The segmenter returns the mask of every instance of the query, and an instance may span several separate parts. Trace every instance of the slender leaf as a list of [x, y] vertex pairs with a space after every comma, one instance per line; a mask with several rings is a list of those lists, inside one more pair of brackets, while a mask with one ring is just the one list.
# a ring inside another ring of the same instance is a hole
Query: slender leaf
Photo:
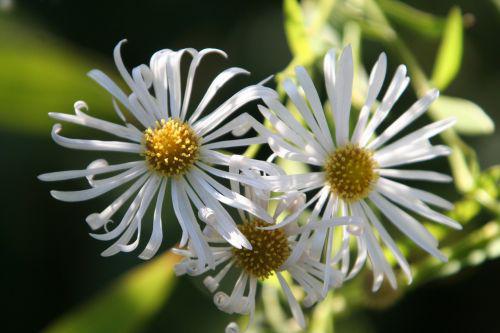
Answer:
[[446, 96], [442, 96], [432, 105], [433, 113], [439, 119], [443, 119], [451, 117], [455, 117], [457, 121], [453, 128], [459, 133], [465, 135], [484, 135], [493, 133], [495, 128], [494, 123], [490, 117], [476, 104], [468, 100], [460, 98]]
[[294, 57], [299, 58], [299, 62], [309, 63], [314, 58], [314, 54], [310, 44], [307, 31], [303, 13], [300, 4], [297, 0], [285, 0], [284, 3], [285, 30], [288, 43], [291, 51]]
[[463, 27], [461, 11], [458, 7], [453, 7], [448, 16], [443, 36], [437, 56], [431, 80], [436, 87], [442, 90], [446, 88], [452, 81], [458, 73], [461, 65], [463, 49]]
[[388, 0], [378, 0], [380, 7], [388, 17], [392, 19], [396, 22], [414, 31], [423, 36], [431, 38], [437, 38], [441, 35], [445, 25], [445, 20], [441, 18], [412, 7], [400, 1]]

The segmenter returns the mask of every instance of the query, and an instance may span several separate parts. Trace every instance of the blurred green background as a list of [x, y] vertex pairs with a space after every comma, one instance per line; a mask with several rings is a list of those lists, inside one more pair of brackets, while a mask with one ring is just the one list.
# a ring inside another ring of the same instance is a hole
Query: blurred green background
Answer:
[[[213, 57], [204, 62], [196, 83], [204, 88], [222, 67], [241, 66], [252, 72], [251, 78], [237, 79], [235, 87], [258, 81], [285, 68], [292, 58], [284, 31], [282, 2], [265, 0], [237, 1], [152, 0], [148, 1], [46, 0], [0, 0], [0, 142], [4, 142], [0, 167], [1, 198], [0, 251], [2, 262], [0, 291], [3, 306], [1, 330], [5, 332], [37, 332], [56, 322], [51, 331], [68, 331], [69, 326], [84, 332], [96, 332], [81, 317], [69, 315], [62, 323], [56, 320], [66, 313], [85, 313], [98, 323], [104, 332], [221, 332], [231, 317], [216, 310], [209, 296], [187, 278], [174, 279], [168, 269], [174, 261], [171, 257], [161, 255], [145, 267], [153, 273], [145, 275], [140, 259], [124, 254], [102, 259], [99, 254], [107, 245], [88, 237], [89, 229], [84, 220], [88, 214], [104, 207], [111, 196], [78, 204], [61, 203], [51, 198], [47, 190], [76, 188], [84, 183], [46, 184], [37, 181], [36, 175], [44, 172], [83, 168], [100, 154], [67, 150], [54, 145], [50, 138], [51, 121], [47, 116], [48, 112], [72, 112], [73, 102], [82, 99], [89, 104], [91, 113], [114, 120], [110, 97], [85, 75], [91, 68], [99, 68], [117, 77], [112, 60], [112, 49], [119, 40], [126, 38], [130, 41], [123, 49], [125, 63], [131, 67], [148, 61], [153, 52], [162, 48], [213, 47], [226, 50], [229, 60]], [[356, 309], [336, 322], [337, 332], [499, 332], [498, 301], [500, 294], [500, 260], [496, 259], [460, 272], [451, 278], [440, 279], [411, 290], [401, 299], [388, 307], [366, 306]], [[497, 124], [500, 119], [498, 95], [500, 85], [498, 37], [500, 33], [499, 1], [414, 1], [407, 3], [438, 16], [446, 16], [452, 6], [459, 5], [468, 23], [465, 33], [464, 57], [460, 73], [447, 90], [447, 94], [469, 99], [480, 105]], [[483, 169], [500, 163], [500, 132], [491, 135], [465, 139], [476, 150]], [[425, 69], [430, 71], [439, 40], [422, 42], [413, 32], [402, 28], [400, 32]], [[384, 46], [365, 40], [363, 62], [370, 65]], [[180, 237], [175, 221], [168, 221], [165, 250]], [[64, 133], [72, 137], [86, 135], [80, 128], [67, 126]], [[457, 199], [453, 185], [449, 185], [450, 199]], [[394, 58], [388, 58], [393, 69], [399, 62]], [[402, 103], [409, 106], [412, 94]], [[248, 106], [246, 111], [252, 111], [256, 106]], [[443, 161], [440, 166], [449, 172]]]

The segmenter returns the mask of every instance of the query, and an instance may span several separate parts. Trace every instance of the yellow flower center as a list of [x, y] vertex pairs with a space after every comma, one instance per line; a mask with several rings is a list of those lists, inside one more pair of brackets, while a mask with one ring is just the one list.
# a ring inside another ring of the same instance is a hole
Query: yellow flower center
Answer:
[[240, 249], [235, 248], [232, 250], [236, 261], [236, 265], [244, 270], [250, 275], [258, 278], [262, 280], [266, 279], [286, 261], [290, 254], [290, 249], [286, 235], [283, 229], [267, 230], [257, 229], [260, 227], [269, 226], [269, 224], [257, 219], [239, 226], [240, 230], [251, 244], [253, 249], [249, 250], [244, 248]]
[[181, 175], [185, 173], [194, 163], [198, 159], [199, 151], [199, 139], [189, 125], [177, 119], [170, 119], [167, 121], [163, 119], [156, 123], [156, 128], [149, 128], [144, 131], [144, 140], [145, 150], [143, 154], [147, 162], [152, 169], [167, 177]]
[[374, 161], [372, 151], [350, 144], [343, 147], [336, 149], [327, 159], [324, 167], [326, 175], [326, 180], [332, 192], [342, 199], [348, 202], [353, 202], [365, 198], [371, 192], [373, 185], [378, 178], [378, 173], [374, 171], [378, 164]]

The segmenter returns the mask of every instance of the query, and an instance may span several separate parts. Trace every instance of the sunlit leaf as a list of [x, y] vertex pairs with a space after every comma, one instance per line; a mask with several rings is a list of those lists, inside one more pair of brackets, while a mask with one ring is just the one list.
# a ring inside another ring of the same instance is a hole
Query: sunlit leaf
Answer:
[[168, 298], [175, 282], [173, 266], [177, 263], [179, 257], [170, 253], [166, 253], [132, 270], [116, 281], [106, 290], [89, 301], [51, 324], [44, 332], [49, 333], [77, 333], [81, 332], [104, 333], [117, 333], [136, 332], [158, 311]]
[[494, 130], [494, 123], [488, 115], [476, 104], [468, 100], [460, 98], [445, 96], [441, 96], [432, 106], [434, 114], [440, 119], [444, 119], [450, 117], [455, 117], [457, 121], [453, 128], [459, 133], [465, 135], [484, 135], [492, 133]]
[[461, 11], [458, 7], [454, 7], [450, 12], [447, 19], [445, 28], [440, 46], [435, 63], [431, 80], [436, 87], [442, 90], [446, 88], [453, 80], [459, 71], [462, 62], [463, 44], [463, 27]]
[[412, 7], [400, 1], [388, 0], [379, 0], [378, 2], [383, 11], [388, 17], [423, 36], [426, 36], [432, 38], [437, 38], [441, 35], [445, 25], [445, 20], [441, 18]]
[[292, 54], [300, 59], [300, 62], [309, 62], [314, 58], [314, 54], [310, 44], [304, 18], [300, 4], [297, 0], [284, 0], [284, 15], [285, 19], [284, 22], [287, 39]]
[[73, 105], [75, 101], [82, 99], [88, 102], [92, 114], [100, 114], [111, 113], [112, 107], [110, 96], [85, 74], [95, 66], [101, 67], [95, 60], [65, 44], [37, 28], [13, 22], [5, 16], [0, 16], [0, 63], [5, 64], [0, 72], [0, 99], [3, 106], [0, 115], [0, 126], [10, 131], [17, 131], [25, 133], [46, 134], [54, 122], [47, 116], [47, 112], [73, 112]]

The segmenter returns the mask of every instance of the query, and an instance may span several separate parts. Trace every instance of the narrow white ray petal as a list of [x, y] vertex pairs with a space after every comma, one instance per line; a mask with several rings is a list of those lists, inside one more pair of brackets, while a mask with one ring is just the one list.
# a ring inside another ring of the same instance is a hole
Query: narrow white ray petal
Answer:
[[395, 242], [386, 230], [375, 214], [365, 201], [360, 201], [359, 205], [360, 204], [364, 212], [373, 226], [375, 227], [380, 237], [384, 243], [388, 248], [394, 257], [405, 274], [407, 278], [409, 285], [413, 279], [410, 266], [404, 256], [399, 249]]
[[264, 180], [268, 183], [271, 191], [285, 192], [292, 190], [300, 190], [311, 187], [319, 187], [325, 184], [325, 172], [311, 172], [304, 174], [287, 175], [273, 176], [263, 176]]
[[384, 80], [386, 72], [387, 64], [387, 58], [385, 53], [381, 53], [370, 74], [368, 85], [368, 90], [365, 102], [360, 112], [356, 126], [350, 141], [354, 144], [356, 144], [359, 142], [361, 135], [365, 129], [369, 118], [370, 110], [378, 95], [382, 87]]
[[386, 146], [378, 151], [379, 154], [382, 154], [386, 152], [390, 152], [408, 145], [417, 143], [417, 142], [426, 140], [436, 135], [449, 128], [455, 124], [456, 120], [455, 118], [450, 118], [435, 122], [421, 128]]
[[327, 151], [332, 151], [334, 147], [333, 141], [329, 130], [324, 112], [319, 96], [315, 87], [312, 80], [308, 74], [305, 68], [301, 66], [297, 66], [295, 70], [298, 81], [302, 87], [305, 93], [306, 97], [310, 104], [315, 118], [323, 134], [323, 138], [326, 140], [324, 144]]
[[377, 152], [374, 154], [374, 158], [378, 163], [380, 167], [385, 168], [409, 164], [432, 159], [442, 156], [446, 156], [450, 154], [451, 150], [449, 147], [441, 145], [435, 146], [426, 145], [421, 147], [418, 145], [410, 145], [397, 150], [398, 151], [387, 151], [382, 154]]
[[[118, 240], [101, 253], [101, 256], [106, 257], [114, 255], [120, 252], [120, 251], [127, 252], [133, 251], [137, 246], [139, 242], [141, 231], [142, 218], [146, 209], [148, 208], [152, 198], [157, 189], [158, 179], [152, 176], [141, 190], [140, 196], [140, 204], [134, 208], [132, 217], [127, 216], [127, 220], [124, 219], [114, 231], [122, 226], [127, 229], [123, 232]], [[137, 234], [136, 241], [129, 243], [134, 234]]]
[[189, 118], [188, 123], [193, 124], [199, 118], [207, 106], [219, 90], [223, 86], [234, 77], [241, 74], [248, 75], [249, 72], [241, 68], [233, 67], [225, 70], [217, 75], [210, 85], [202, 99], [195, 110]]
[[138, 257], [144, 260], [147, 260], [151, 258], [155, 255], [159, 248], [162, 242], [163, 237], [162, 224], [162, 220], [161, 218], [163, 202], [167, 184], [168, 178], [163, 178], [159, 189], [156, 203], [154, 212], [152, 233], [150, 239], [142, 253]]
[[180, 223], [182, 223], [189, 237], [190, 243], [190, 247], [198, 257], [198, 262], [197, 267], [202, 270], [207, 265], [213, 268], [215, 265], [214, 259], [209, 250], [207, 242], [204, 238], [201, 230], [198, 224], [184, 187], [177, 179], [172, 179], [172, 199], [174, 211]]
[[223, 207], [214, 197], [212, 193], [214, 191], [207, 191], [202, 185], [202, 180], [188, 173], [187, 177], [192, 186], [197, 189], [196, 192], [184, 181], [184, 186], [192, 201], [194, 196], [198, 195], [206, 207], [210, 207], [215, 212], [216, 216], [215, 223], [211, 226], [228, 242], [233, 246], [237, 248], [241, 248], [244, 247], [248, 249], [252, 248], [250, 243], [240, 231], [231, 217]]
[[364, 266], [366, 262], [367, 256], [367, 252], [366, 241], [361, 237], [356, 237], [357, 247], [357, 254], [356, 259], [351, 269], [348, 274], [345, 278], [346, 281], [351, 279], [355, 277], [361, 270]]
[[117, 141], [86, 140], [82, 139], [72, 139], [64, 137], [58, 134], [63, 127], [59, 124], [55, 124], [52, 129], [52, 139], [58, 144], [66, 148], [83, 150], [104, 151], [126, 152], [129, 153], [139, 153], [143, 151], [143, 147], [139, 144]]
[[[122, 252], [131, 252], [135, 250], [139, 244], [140, 239], [141, 235], [142, 223], [143, 218], [152, 201], [152, 200], [159, 188], [161, 180], [158, 176], [154, 175], [153, 174], [150, 186], [145, 190], [143, 199], [134, 219], [133, 223], [128, 228], [122, 236], [116, 243], [118, 250]], [[134, 241], [132, 243], [128, 243], [135, 232], [137, 235]]]
[[227, 155], [216, 151], [205, 149], [204, 150], [203, 145], [200, 150], [200, 161], [201, 161], [207, 164], [213, 163], [214, 164], [229, 166], [236, 158], [244, 169], [255, 169], [263, 172], [269, 175], [275, 175], [284, 174], [283, 170], [275, 165], [266, 161], [262, 161], [254, 159], [251, 159], [241, 155]]
[[[108, 230], [106, 227], [105, 233], [88, 233], [92, 238], [103, 241], [108, 241], [117, 237], [121, 235], [130, 224], [133, 220], [139, 208], [143, 198], [146, 190], [149, 186], [152, 181], [152, 177], [149, 177], [145, 183], [141, 187], [134, 199], [128, 207], [126, 211], [118, 225], [111, 230]], [[109, 221], [103, 221], [105, 223]]]
[[328, 142], [324, 134], [320, 128], [309, 107], [304, 99], [299, 92], [297, 88], [290, 78], [287, 78], [283, 83], [283, 87], [290, 99], [296, 107], [299, 112], [305, 121], [306, 124], [311, 130], [317, 139], [317, 140], [323, 147], [326, 151], [331, 150], [326, 143]]
[[158, 113], [157, 117], [161, 119], [169, 119], [169, 101], [168, 84], [169, 78], [166, 70], [167, 60], [173, 51], [168, 49], [164, 49], [154, 53], [150, 61], [150, 67], [153, 74], [153, 85], [156, 99], [158, 107]]
[[112, 95], [116, 99], [124, 106], [129, 110], [132, 109], [129, 103], [127, 95], [109, 78], [106, 74], [99, 70], [94, 69], [86, 74], [95, 81]]
[[124, 192], [107, 207], [100, 213], [93, 213], [86, 217], [86, 221], [88, 225], [93, 229], [91, 230], [96, 230], [102, 227], [109, 222], [111, 218], [134, 193], [141, 187], [142, 187], [150, 176], [150, 174], [146, 173], [137, 180]]
[[[373, 268], [375, 273], [379, 268], [383, 274], [387, 277], [390, 284], [393, 289], [397, 289], [397, 281], [393, 271], [383, 254], [382, 250], [370, 228], [368, 228], [364, 235], [366, 242], [367, 249], [368, 255], [372, 263]], [[378, 274], [375, 275], [377, 276], [374, 280], [372, 291], [375, 291], [379, 289], [382, 283], [383, 279], [378, 277]]]
[[199, 52], [194, 51], [192, 60], [190, 65], [186, 82], [186, 86], [184, 94], [182, 108], [180, 116], [180, 120], [184, 121], [186, 116], [190, 100], [194, 78], [195, 76], [196, 70], [204, 56], [211, 53], [221, 54], [225, 58], [227, 58], [227, 54], [223, 51], [218, 49], [208, 48], [209, 49], [204, 49]]
[[169, 96], [171, 117], [176, 118], [180, 118], [182, 100], [181, 102], [181, 85], [180, 62], [183, 55], [187, 52], [191, 53], [196, 52], [192, 49], [180, 49], [182, 50], [170, 53], [166, 63], [166, 68], [168, 79]]
[[211, 133], [203, 137], [203, 144], [207, 144], [207, 143], [224, 135], [231, 132], [235, 136], [241, 136], [245, 134], [253, 128], [261, 137], [267, 137], [272, 133], [260, 123], [257, 120], [247, 113], [243, 113], [232, 120]]
[[392, 107], [398, 99], [409, 83], [409, 78], [405, 76], [407, 71], [405, 65], [400, 65], [397, 70], [387, 90], [381, 103], [375, 112], [362, 134], [359, 142], [361, 146], [365, 146], [377, 128], [381, 124], [388, 114]]
[[454, 206], [451, 202], [432, 193], [422, 190], [410, 187], [406, 185], [385, 178], [381, 178], [384, 186], [389, 186], [393, 188], [399, 192], [427, 203], [446, 210], [452, 210]]
[[304, 315], [301, 308], [291, 290], [286, 281], [280, 273], [276, 271], [276, 275], [280, 283], [282, 289], [287, 299], [291, 311], [294, 318], [302, 329], [305, 329], [306, 323], [305, 325], [305, 320]]
[[306, 140], [305, 140], [289, 127], [286, 123], [282, 121], [277, 117], [267, 108], [261, 105], [258, 105], [258, 109], [271, 124], [274, 129], [283, 137], [289, 141], [296, 146], [302, 147], [306, 145]]
[[128, 170], [121, 174], [123, 176], [120, 179], [102, 186], [97, 187], [89, 189], [77, 191], [59, 191], [53, 190], [50, 192], [53, 197], [58, 200], [68, 202], [72, 202], [83, 201], [91, 199], [101, 195], [139, 176], [147, 171], [146, 167], [140, 166]]
[[269, 145], [273, 152], [284, 159], [289, 160], [301, 162], [318, 166], [322, 166], [324, 163], [320, 156], [316, 154], [309, 154], [289, 144], [276, 135], [273, 135], [267, 139]]
[[127, 127], [119, 125], [106, 121], [89, 116], [79, 110], [77, 115], [72, 115], [60, 113], [49, 113], [49, 117], [61, 121], [69, 122], [75, 124], [92, 128], [123, 138], [140, 143], [143, 135], [137, 135], [140, 134], [136, 132]]
[[338, 114], [339, 110], [335, 106], [336, 101], [335, 92], [335, 79], [336, 81], [335, 72], [336, 58], [335, 49], [331, 48], [327, 53], [324, 58], [323, 66], [324, 72], [325, 82], [325, 86], [328, 97], [329, 104], [332, 111], [334, 120], [338, 118]]
[[242, 209], [269, 223], [273, 223], [272, 217], [268, 214], [266, 210], [256, 205], [248, 199], [226, 188], [202, 171], [197, 168], [193, 168], [192, 172], [194, 176], [199, 178], [201, 185], [219, 201], [233, 207]]
[[72, 170], [55, 172], [42, 174], [38, 176], [38, 179], [42, 181], [59, 181], [79, 178], [84, 177], [91, 175], [95, 175], [128, 169], [135, 167], [139, 165], [144, 164], [144, 161], [133, 161], [135, 162], [130, 162], [113, 165], [106, 166], [99, 168], [79, 170]]
[[[317, 260], [320, 260], [324, 249], [326, 234], [333, 221], [332, 219], [337, 209], [338, 203], [338, 198], [329, 191], [325, 191], [323, 195], [319, 199], [307, 221], [307, 224], [299, 229], [314, 231], [311, 242], [309, 253], [311, 257]], [[318, 218], [319, 212], [323, 209], [326, 197], [329, 198], [321, 218]], [[323, 228], [319, 228], [320, 224]], [[333, 243], [333, 239], [329, 241]]]
[[432, 103], [437, 99], [439, 95], [439, 91], [436, 89], [432, 89], [426, 93], [426, 95], [421, 98], [417, 101], [406, 111], [396, 120], [388, 127], [384, 131], [381, 135], [374, 139], [367, 147], [368, 148], [374, 150], [381, 146], [402, 130], [425, 112]]
[[210, 132], [234, 112], [245, 104], [254, 100], [262, 98], [276, 98], [277, 94], [274, 90], [262, 86], [254, 85], [243, 89], [231, 97], [215, 110], [208, 115], [197, 121], [192, 126], [195, 132], [200, 136], [204, 136]]
[[151, 87], [154, 80], [153, 75], [151, 70], [147, 65], [142, 64], [132, 69], [132, 76], [134, 80], [135, 84], [134, 94], [136, 94], [141, 104], [148, 115], [151, 119], [160, 120], [160, 113], [158, 109], [159, 107], [154, 96], [153, 97], [149, 91]]
[[448, 175], [432, 171], [416, 170], [411, 170], [389, 169], [378, 169], [377, 172], [382, 176], [391, 178], [402, 179], [417, 180], [435, 182], [452, 182], [452, 177]]
[[305, 129], [305, 127], [297, 121], [288, 109], [277, 99], [263, 98], [263, 99], [266, 104], [272, 111], [276, 113], [277, 117], [281, 120], [294, 131], [297, 135], [301, 137], [303, 142], [306, 144], [297, 146], [301, 146], [306, 147], [307, 145], [311, 146], [313, 150], [322, 156], [326, 156], [329, 152], [324, 149], [323, 147], [312, 134], [312, 133]]
[[339, 147], [347, 144], [349, 136], [349, 121], [352, 95], [353, 69], [352, 49], [349, 44], [342, 52], [337, 64], [335, 79], [334, 94], [334, 107], [338, 110], [333, 114], [338, 116], [335, 118], [336, 136], [336, 142]]
[[292, 214], [288, 215], [285, 219], [280, 222], [276, 224], [265, 227], [260, 227], [260, 229], [267, 230], [273, 230], [278, 229], [285, 226], [290, 223], [295, 222], [305, 209], [306, 209], [314, 202], [319, 198], [326, 195], [325, 192], [329, 191], [328, 187], [324, 187], [312, 198], [307, 202], [302, 207]]
[[129, 102], [131, 106], [142, 125], [146, 128], [154, 126], [157, 119], [156, 119], [155, 115], [152, 114], [146, 110], [139, 98], [136, 92], [134, 91], [128, 96]]
[[461, 225], [452, 219], [446, 216], [432, 210], [420, 200], [413, 197], [404, 192], [399, 190], [386, 181], [384, 178], [381, 178], [376, 185], [376, 189], [383, 195], [393, 202], [402, 206], [423, 216], [428, 218], [433, 221], [446, 225], [455, 229], [462, 229]]
[[246, 184], [251, 186], [255, 188], [266, 189], [270, 187], [263, 179], [253, 178], [243, 175], [229, 172], [217, 169], [210, 166], [202, 162], [197, 162], [196, 165], [200, 168], [218, 177], [225, 179], [233, 180], [239, 183]]
[[412, 217], [385, 199], [376, 192], [372, 192], [369, 197], [371, 201], [375, 204], [390, 221], [420, 247], [440, 260], [446, 262], [447, 258], [437, 249], [438, 242], [421, 224]]
[[231, 140], [219, 141], [211, 143], [205, 144], [203, 145], [207, 149], [221, 149], [237, 147], [246, 147], [250, 145], [257, 144], [263, 144], [267, 142], [267, 138], [265, 137], [251, 137], [253, 138], [248, 138]]

